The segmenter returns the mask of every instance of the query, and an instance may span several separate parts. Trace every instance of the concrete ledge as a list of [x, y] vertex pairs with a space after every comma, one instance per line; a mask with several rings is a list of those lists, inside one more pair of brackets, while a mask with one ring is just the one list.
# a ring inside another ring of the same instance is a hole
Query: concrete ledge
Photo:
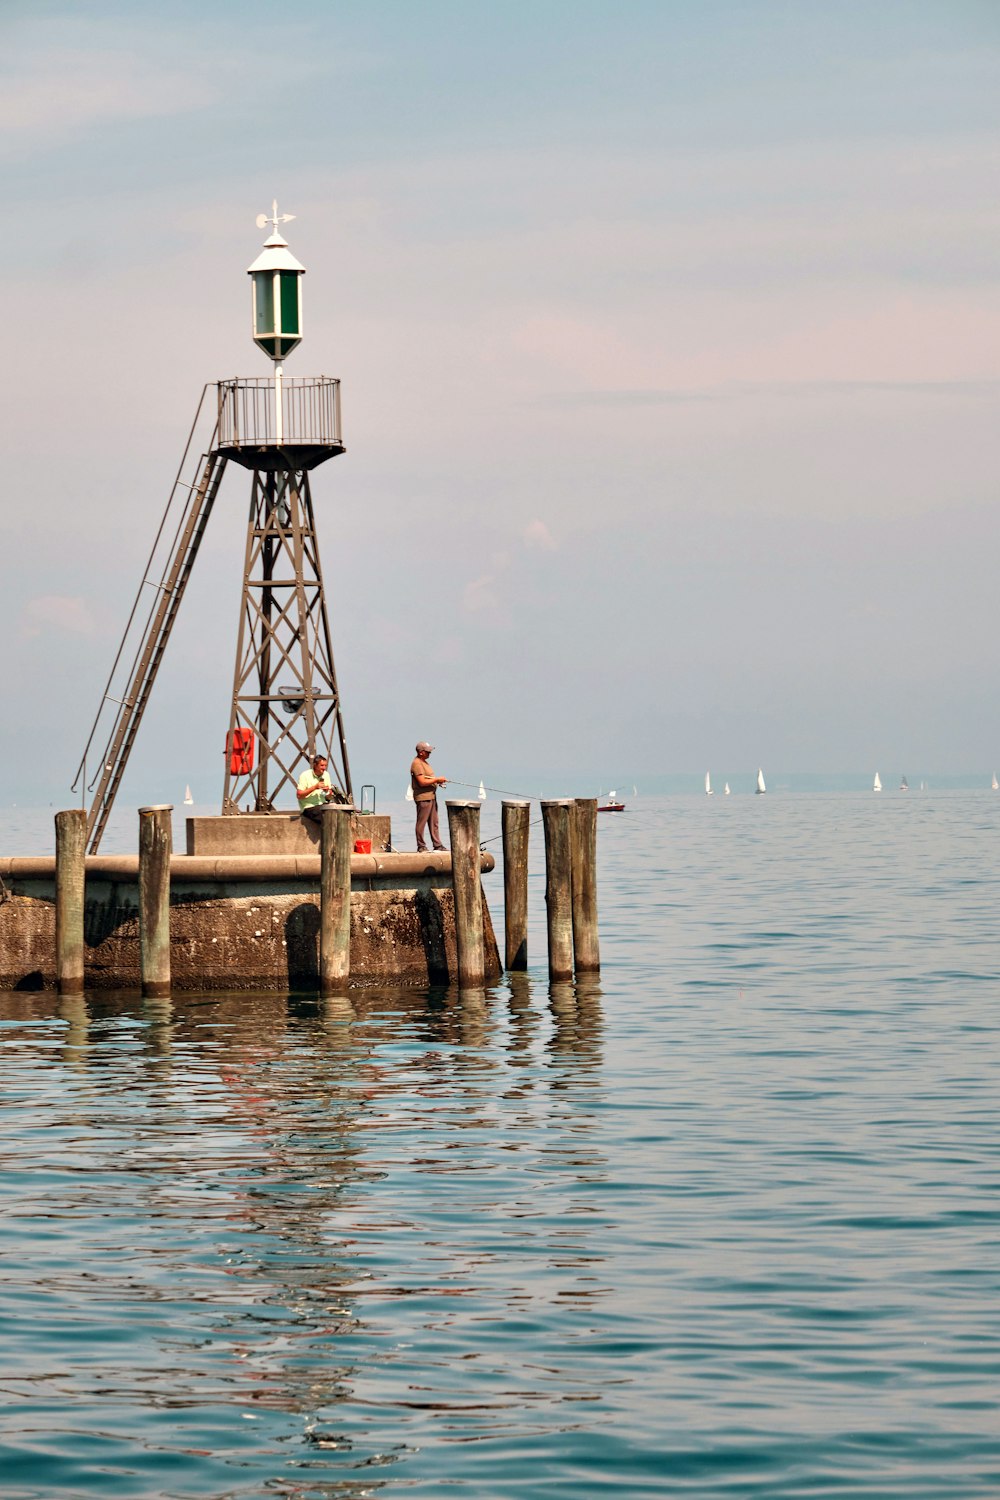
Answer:
[[[320, 855], [174, 855], [171, 859], [171, 881], [217, 880], [223, 882], [273, 880], [319, 880]], [[451, 851], [428, 853], [386, 853], [351, 856], [351, 880], [451, 874]], [[50, 881], [55, 879], [55, 856], [0, 856], [0, 879], [15, 886], [22, 881]], [[85, 858], [86, 874], [111, 879], [137, 880], [138, 859], [137, 855], [93, 855]], [[484, 850], [480, 857], [481, 874], [491, 873], [495, 868], [495, 857]]]

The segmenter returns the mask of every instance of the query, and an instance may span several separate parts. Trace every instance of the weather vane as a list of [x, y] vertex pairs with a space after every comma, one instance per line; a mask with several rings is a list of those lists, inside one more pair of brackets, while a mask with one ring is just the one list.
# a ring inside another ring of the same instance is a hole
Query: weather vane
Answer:
[[273, 231], [277, 233], [280, 225], [291, 221], [297, 216], [290, 214], [278, 215], [278, 208], [276, 198], [272, 204], [272, 215], [259, 214], [256, 219], [256, 225], [258, 229], [262, 229], [268, 224], [273, 225]]

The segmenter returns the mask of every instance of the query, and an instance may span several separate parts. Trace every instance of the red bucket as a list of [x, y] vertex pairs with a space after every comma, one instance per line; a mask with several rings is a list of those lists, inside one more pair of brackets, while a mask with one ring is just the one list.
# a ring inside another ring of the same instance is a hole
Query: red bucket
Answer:
[[354, 843], [354, 852], [357, 854], [371, 854], [372, 850], [372, 840], [370, 839], [356, 839]]

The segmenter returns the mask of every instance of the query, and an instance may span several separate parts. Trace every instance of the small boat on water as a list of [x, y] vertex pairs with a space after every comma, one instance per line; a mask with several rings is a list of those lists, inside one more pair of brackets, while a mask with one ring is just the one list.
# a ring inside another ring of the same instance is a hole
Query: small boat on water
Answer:
[[1000, 782], [999, 784], [995, 771], [992, 776], [991, 789], [995, 791], [1000, 789]]
[[413, 802], [414, 800], [412, 786], [408, 784], [405, 793], [404, 800], [408, 802]]
[[909, 790], [909, 786], [908, 781], [906, 775], [902, 776], [899, 790], [905, 792]]
[[759, 766], [757, 774], [756, 789], [755, 787], [756, 794], [764, 794], [766, 791], [766, 786], [762, 770]]
[[194, 800], [192, 796], [190, 786], [188, 785], [185, 790], [184, 805], [193, 805]]
[[728, 781], [724, 784], [724, 795], [730, 795], [730, 787]]
[[874, 778], [873, 787], [873, 792], [882, 792], [882, 783], [878, 772], [876, 771]]
[[615, 790], [610, 790], [608, 794], [608, 802], [602, 805], [598, 804], [597, 812], [622, 812], [625, 808], [625, 804], [617, 799], [617, 794]]
[[479, 800], [486, 800], [487, 795], [483, 780], [480, 781], [478, 796]]
[[711, 785], [710, 773], [706, 771], [705, 780], [705, 793], [710, 796], [714, 793]]

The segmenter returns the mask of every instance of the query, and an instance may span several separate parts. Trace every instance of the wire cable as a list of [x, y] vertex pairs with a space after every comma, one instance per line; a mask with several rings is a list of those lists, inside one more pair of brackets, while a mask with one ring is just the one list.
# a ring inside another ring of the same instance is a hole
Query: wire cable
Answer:
[[448, 777], [447, 782], [454, 785], [478, 791], [480, 785], [484, 785], [484, 790], [502, 796], [524, 801], [539, 801], [544, 800], [539, 796], [520, 793], [485, 785], [484, 783], [466, 783], [456, 778]]

